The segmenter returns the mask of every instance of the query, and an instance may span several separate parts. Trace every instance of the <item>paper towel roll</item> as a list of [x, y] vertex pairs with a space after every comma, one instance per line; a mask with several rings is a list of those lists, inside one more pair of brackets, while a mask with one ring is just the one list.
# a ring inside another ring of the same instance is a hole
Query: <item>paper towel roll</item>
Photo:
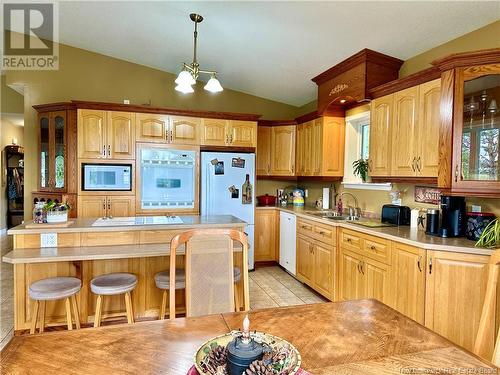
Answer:
[[413, 228], [417, 228], [418, 226], [418, 219], [420, 210], [418, 209], [413, 209], [411, 210], [410, 227]]
[[328, 188], [323, 188], [323, 209], [327, 210], [328, 208], [329, 210], [329, 200], [330, 188], [326, 187]]

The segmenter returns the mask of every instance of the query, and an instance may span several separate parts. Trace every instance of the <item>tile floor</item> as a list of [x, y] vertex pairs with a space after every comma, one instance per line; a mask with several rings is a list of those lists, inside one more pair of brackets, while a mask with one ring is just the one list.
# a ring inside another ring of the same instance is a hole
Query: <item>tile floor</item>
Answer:
[[[250, 294], [250, 303], [251, 309], [268, 308], [274, 307], [296, 305], [325, 302], [325, 299], [298, 281], [279, 267], [277, 266], [260, 267], [249, 274]], [[1, 263], [0, 274], [0, 350], [9, 342], [13, 334], [13, 268], [11, 264]], [[0, 255], [4, 255], [12, 249], [12, 240], [3, 233], [0, 237]]]
[[324, 298], [294, 278], [278, 266], [262, 267], [258, 268], [249, 274], [250, 296], [250, 305], [251, 309], [268, 308], [272, 307], [298, 305], [325, 302]]
[[[13, 265], [1, 262], [0, 263], [0, 350], [9, 342], [13, 334]], [[11, 250], [13, 241], [4, 234], [0, 234], [0, 256], [2, 256]]]

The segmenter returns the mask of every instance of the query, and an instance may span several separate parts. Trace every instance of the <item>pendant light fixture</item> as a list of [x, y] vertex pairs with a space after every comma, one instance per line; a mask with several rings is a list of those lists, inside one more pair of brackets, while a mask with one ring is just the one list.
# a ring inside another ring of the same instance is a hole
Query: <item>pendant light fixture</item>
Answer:
[[204, 87], [204, 89], [210, 92], [215, 93], [223, 91], [223, 88], [218, 80], [216, 76], [217, 71], [209, 71], [200, 69], [197, 59], [197, 24], [203, 21], [203, 16], [194, 13], [190, 14], [190, 18], [194, 23], [194, 55], [192, 63], [190, 64], [183, 63], [183, 69], [179, 74], [175, 81], [176, 85], [175, 90], [185, 94], [194, 92], [193, 86], [198, 78], [199, 74], [208, 74], [212, 76]]

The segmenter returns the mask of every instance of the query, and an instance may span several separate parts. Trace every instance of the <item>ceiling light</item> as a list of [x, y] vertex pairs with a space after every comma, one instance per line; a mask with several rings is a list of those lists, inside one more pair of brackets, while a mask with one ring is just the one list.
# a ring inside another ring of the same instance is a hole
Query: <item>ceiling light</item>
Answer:
[[223, 88], [220, 83], [215, 74], [212, 75], [212, 76], [204, 87], [204, 89], [208, 91], [213, 93], [217, 93], [223, 91]]
[[194, 32], [194, 47], [193, 60], [191, 64], [183, 63], [183, 68], [175, 81], [176, 85], [175, 90], [184, 93], [190, 93], [194, 92], [192, 87], [198, 78], [199, 74], [209, 74], [212, 76], [205, 86], [205, 90], [215, 93], [223, 91], [223, 89], [220, 83], [216, 77], [216, 71], [209, 71], [200, 69], [197, 59], [197, 24], [203, 21], [203, 16], [193, 13], [190, 15], [190, 19], [195, 23]]
[[340, 102], [342, 104], [343, 104], [347, 101], [345, 99], [341, 99]]

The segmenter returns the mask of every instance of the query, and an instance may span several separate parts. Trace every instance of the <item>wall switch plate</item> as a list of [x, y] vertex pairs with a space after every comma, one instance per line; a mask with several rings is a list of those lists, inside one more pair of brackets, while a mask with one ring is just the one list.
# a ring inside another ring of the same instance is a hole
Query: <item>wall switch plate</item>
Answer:
[[124, 99], [123, 103], [126, 104], [130, 104], [130, 100], [126, 99]]
[[44, 233], [40, 234], [40, 246], [43, 247], [57, 247], [57, 233]]

